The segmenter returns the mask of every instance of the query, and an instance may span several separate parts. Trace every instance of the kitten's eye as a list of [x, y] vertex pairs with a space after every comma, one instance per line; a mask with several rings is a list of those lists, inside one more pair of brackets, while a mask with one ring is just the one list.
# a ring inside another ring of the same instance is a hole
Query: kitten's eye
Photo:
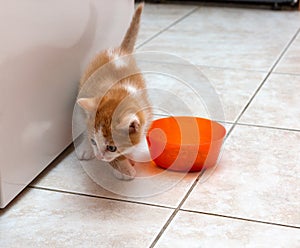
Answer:
[[89, 140], [91, 141], [92, 145], [96, 146], [97, 145], [95, 140], [93, 139]]
[[115, 152], [117, 149], [117, 147], [116, 146], [108, 145], [106, 148], [107, 150], [111, 152]]

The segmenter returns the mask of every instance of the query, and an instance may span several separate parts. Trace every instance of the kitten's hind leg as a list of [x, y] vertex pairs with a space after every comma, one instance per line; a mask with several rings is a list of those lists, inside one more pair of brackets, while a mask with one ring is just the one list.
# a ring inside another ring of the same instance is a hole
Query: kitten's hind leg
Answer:
[[95, 158], [95, 156], [93, 150], [89, 141], [88, 138], [87, 132], [85, 131], [86, 132], [82, 133], [74, 143], [76, 148], [76, 153], [79, 160], [90, 160]]
[[136, 171], [132, 165], [132, 163], [126, 158], [122, 156], [119, 158], [109, 163], [114, 168], [113, 173], [115, 177], [121, 180], [130, 180], [134, 179], [135, 175], [136, 175]]

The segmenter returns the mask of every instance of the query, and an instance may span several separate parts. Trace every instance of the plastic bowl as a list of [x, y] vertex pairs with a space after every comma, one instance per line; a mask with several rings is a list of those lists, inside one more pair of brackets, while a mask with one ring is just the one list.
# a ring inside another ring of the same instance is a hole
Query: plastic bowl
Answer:
[[200, 171], [201, 169], [211, 167], [216, 164], [226, 132], [225, 128], [217, 122], [202, 118], [194, 117], [187, 117], [180, 116], [176, 117], [172, 117], [164, 118], [153, 121], [152, 125], [149, 130], [147, 136], [147, 141], [151, 157], [155, 164], [160, 167], [176, 171]]

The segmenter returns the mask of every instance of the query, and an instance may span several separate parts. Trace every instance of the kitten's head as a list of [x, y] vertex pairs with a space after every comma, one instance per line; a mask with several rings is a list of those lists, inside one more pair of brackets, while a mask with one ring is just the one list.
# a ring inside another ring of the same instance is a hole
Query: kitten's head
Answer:
[[78, 100], [79, 105], [87, 112], [87, 126], [89, 139], [95, 155], [100, 160], [110, 162], [122, 155], [130, 154], [136, 145], [140, 142], [144, 135], [144, 124], [145, 124], [143, 112], [139, 110], [134, 101], [131, 99], [122, 103], [116, 99], [107, 99], [105, 97], [100, 101], [96, 98], [82, 98]]

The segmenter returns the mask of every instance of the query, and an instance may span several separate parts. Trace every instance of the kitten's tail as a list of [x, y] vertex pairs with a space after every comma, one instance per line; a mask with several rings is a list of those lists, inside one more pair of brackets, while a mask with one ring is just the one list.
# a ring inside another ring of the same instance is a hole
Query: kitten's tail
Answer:
[[141, 17], [142, 11], [143, 11], [144, 3], [140, 3], [136, 9], [129, 28], [128, 29], [126, 34], [120, 46], [122, 50], [128, 53], [132, 53], [134, 49], [135, 44], [137, 37], [138, 34]]

